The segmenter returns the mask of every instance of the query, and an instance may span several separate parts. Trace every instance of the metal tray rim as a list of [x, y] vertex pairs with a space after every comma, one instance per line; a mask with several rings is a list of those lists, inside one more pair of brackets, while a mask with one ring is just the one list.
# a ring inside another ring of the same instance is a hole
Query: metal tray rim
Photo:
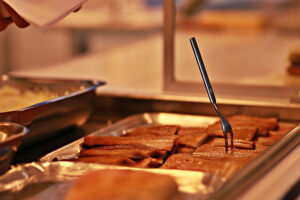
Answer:
[[4, 112], [0, 112], [2, 114], [16, 112], [20, 112], [35, 108], [46, 104], [52, 103], [68, 98], [88, 92], [94, 90], [98, 87], [106, 84], [106, 82], [105, 81], [97, 80], [93, 80], [81, 79], [83, 80], [76, 79], [72, 79], [52, 78], [43, 78], [23, 76], [15, 75], [2, 75], [1, 80], [6, 79], [4, 80], [12, 79], [16, 79], [38, 80], [42, 80], [61, 81], [78, 81], [87, 83], [91, 83], [91, 86], [88, 87], [83, 90], [76, 91], [66, 95], [64, 95], [54, 98], [38, 103], [22, 108], [10, 111]]
[[[157, 112], [151, 113], [145, 112], [143, 113], [135, 114], [120, 120], [108, 126], [98, 130], [87, 135], [100, 135], [104, 133], [115, 129], [116, 126], [122, 126], [122, 124], [127, 124], [125, 123], [129, 122], [134, 119], [142, 119], [149, 122], [147, 123], [149, 124], [154, 123], [150, 121], [156, 117], [157, 116], [163, 114], [163, 115], [172, 116], [179, 116], [198, 117], [205, 117], [201, 115], [177, 114], [173, 113]], [[41, 158], [40, 157], [39, 161], [50, 161], [52, 156], [53, 158], [56, 154], [63, 153], [63, 151], [69, 149], [74, 147], [72, 146], [75, 146], [79, 144], [83, 141], [83, 138], [80, 138], [70, 143], [45, 155]], [[217, 117], [206, 116], [209, 117], [217, 119]]]
[[5, 112], [0, 112], [0, 117], [2, 121], [14, 122], [21, 124], [29, 129], [29, 134], [22, 141], [20, 148], [21, 148], [45, 139], [50, 136], [55, 135], [58, 131], [71, 126], [77, 126], [83, 124], [89, 117], [93, 109], [94, 104], [92, 103], [96, 94], [95, 89], [99, 86], [104, 85], [105, 81], [95, 80], [71, 79], [39, 77], [2, 75], [0, 78], [1, 85], [10, 85], [15, 86], [19, 89], [28, 89], [30, 90], [35, 88], [35, 86], [48, 89], [54, 93], [58, 93], [58, 97], [57, 97], [21, 108]]
[[[236, 192], [238, 188], [248, 186], [252, 184], [256, 181], [260, 179], [268, 170], [278, 163], [282, 157], [286, 155], [289, 151], [298, 145], [300, 140], [300, 123], [294, 129], [289, 132], [270, 147], [260, 154], [246, 166], [244, 167], [231, 178], [227, 180], [229, 184], [225, 183], [223, 187], [214, 194], [212, 195], [210, 199], [234, 199], [238, 197], [243, 190]], [[160, 114], [197, 117], [202, 115], [191, 115], [168, 113], [161, 113], [157, 112], [153, 113], [148, 113], [143, 113], [132, 115], [117, 122], [109, 126], [92, 133], [90, 135], [97, 135], [102, 132], [105, 132], [111, 129], [113, 130], [115, 126], [117, 126], [130, 120], [137, 117], [152, 118]], [[49, 159], [59, 153], [64, 151], [64, 149], [68, 149], [73, 146], [79, 144], [83, 141], [83, 137], [69, 144], [46, 155], [41, 158], [40, 161], [49, 161]], [[269, 160], [271, 164], [267, 165], [261, 165], [264, 160]], [[246, 178], [250, 176], [254, 176], [251, 181], [245, 181], [245, 177]], [[260, 172], [255, 176], [256, 172]]]

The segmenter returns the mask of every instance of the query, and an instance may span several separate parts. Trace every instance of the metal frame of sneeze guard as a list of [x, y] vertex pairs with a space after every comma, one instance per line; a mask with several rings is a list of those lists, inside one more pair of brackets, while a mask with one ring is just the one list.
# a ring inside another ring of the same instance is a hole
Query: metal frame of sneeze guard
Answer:
[[[175, 0], [164, 0], [163, 3], [164, 20], [163, 33], [163, 55], [163, 88], [165, 93], [189, 95], [192, 94], [199, 94], [197, 95], [205, 94], [205, 89], [202, 83], [195, 82], [189, 81], [182, 81], [176, 80], [175, 71], [175, 42], [176, 18], [176, 5]], [[296, 86], [291, 85], [287, 85], [282, 87], [263, 85], [256, 86], [252, 85], [223, 83], [217, 83], [213, 83], [215, 92], [219, 96], [223, 98], [230, 99], [239, 99], [244, 100], [249, 98], [256, 99], [260, 101], [270, 100], [276, 102], [282, 101], [282, 99], [289, 104], [293, 104], [297, 107], [300, 103], [300, 88]], [[187, 37], [187, 43], [189, 42]], [[201, 79], [199, 75], [199, 80]]]

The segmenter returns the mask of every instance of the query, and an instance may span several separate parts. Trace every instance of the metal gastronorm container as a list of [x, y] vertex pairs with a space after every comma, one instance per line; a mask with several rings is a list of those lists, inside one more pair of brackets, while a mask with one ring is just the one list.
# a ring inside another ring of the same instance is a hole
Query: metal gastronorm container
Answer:
[[[284, 136], [270, 147], [267, 149], [225, 182], [225, 184], [217, 191], [212, 195], [212, 199], [235, 199], [252, 185], [259, 180], [283, 159], [286, 155], [300, 144], [300, 125], [295, 124], [295, 128]], [[138, 126], [154, 125], [175, 124], [183, 126], [206, 126], [215, 122], [219, 118], [208, 116], [179, 114], [169, 113], [144, 113], [131, 116], [120, 121], [112, 125], [91, 134], [91, 135], [104, 136], [104, 135], [119, 136], [131, 129], [132, 129]], [[40, 159], [43, 161], [61, 160], [75, 158], [80, 151], [83, 138], [76, 141], [50, 153]]]
[[102, 86], [106, 82], [95, 80], [85, 80], [65, 79], [43, 78], [12, 76], [2, 75], [0, 82], [0, 88], [4, 86], [10, 86], [18, 89], [21, 91], [27, 90], [35, 92], [34, 91], [46, 90], [56, 95], [57, 97], [32, 105], [28, 105], [27, 107], [7, 112], [0, 112], [0, 121], [15, 122], [24, 125], [29, 129], [29, 134], [24, 139], [21, 146], [26, 146], [44, 139], [54, 134], [59, 130], [72, 126], [81, 125], [87, 120], [91, 113], [93, 108], [93, 102], [95, 95], [95, 90], [98, 86]]

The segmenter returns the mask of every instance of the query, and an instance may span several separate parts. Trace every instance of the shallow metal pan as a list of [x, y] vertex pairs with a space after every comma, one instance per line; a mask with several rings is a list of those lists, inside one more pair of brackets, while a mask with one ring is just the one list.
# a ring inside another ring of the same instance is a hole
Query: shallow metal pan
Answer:
[[[155, 124], [159, 125], [166, 124], [175, 124], [185, 126], [206, 126], [213, 123], [219, 119], [217, 117], [199, 116], [177, 114], [165, 113], [142, 113], [144, 114], [139, 114], [128, 117], [112, 125], [100, 130], [93, 133], [90, 135], [101, 136], [105, 135], [114, 136], [119, 136], [129, 130], [139, 126], [153, 125]], [[41, 158], [41, 162], [42, 161], [62, 160], [75, 157], [79, 154], [81, 146], [79, 145], [83, 142], [83, 138], [74, 142], [52, 152], [48, 154]]]
[[[212, 199], [222, 199], [226, 197], [228, 199], [235, 199], [254, 183], [260, 179], [294, 148], [299, 145], [300, 137], [300, 126], [295, 124], [295, 128], [266, 150], [231, 178], [228, 180], [228, 184], [224, 184], [222, 188], [213, 194]], [[184, 126], [206, 126], [215, 122], [219, 118], [214, 117], [195, 115], [176, 114], [166, 113], [145, 113], [132, 116], [124, 119], [112, 125], [91, 134], [92, 135], [105, 135], [118, 136], [138, 126], [161, 124], [159, 125], [168, 124], [176, 124]], [[76, 157], [80, 151], [83, 138], [76, 141], [42, 157], [40, 161], [45, 161], [62, 160]]]
[[[179, 193], [176, 200], [185, 200], [206, 199], [207, 195], [220, 187], [224, 181], [223, 179], [208, 173], [192, 171], [173, 170], [163, 169], [149, 169], [133, 168], [118, 166], [96, 164], [94, 163], [87, 163], [58, 161], [56, 162], [34, 162], [16, 166], [0, 177], [0, 195], [3, 200], [19, 199], [42, 200], [46, 199], [49, 200], [57, 200], [64, 199], [65, 194], [78, 178], [88, 172], [95, 170], [111, 169], [122, 170], [142, 171], [151, 173], [168, 175], [174, 178], [178, 185]], [[116, 183], [116, 187], [120, 186], [120, 184]]]
[[0, 112], [0, 121], [6, 121], [18, 123], [28, 127], [29, 133], [24, 139], [21, 145], [23, 147], [44, 139], [55, 134], [59, 130], [75, 125], [81, 125], [87, 120], [91, 113], [93, 106], [93, 102], [95, 95], [95, 90], [98, 86], [102, 86], [106, 82], [95, 80], [83, 80], [67, 79], [41, 78], [3, 75], [1, 78], [0, 83], [0, 87], [7, 86], [11, 86], [20, 90], [21, 91], [27, 90], [32, 91], [46, 90], [56, 95], [57, 97], [32, 105], [16, 110], [14, 110], [7, 112]]

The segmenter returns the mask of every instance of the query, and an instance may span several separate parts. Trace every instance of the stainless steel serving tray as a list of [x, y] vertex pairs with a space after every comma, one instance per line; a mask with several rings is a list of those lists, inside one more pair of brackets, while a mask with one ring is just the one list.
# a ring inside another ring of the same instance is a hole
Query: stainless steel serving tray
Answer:
[[[296, 127], [274, 144], [252, 161], [245, 167], [227, 181], [220, 190], [219, 190], [212, 195], [212, 199], [234, 199], [261, 178], [292, 150], [299, 145], [300, 137], [300, 127], [298, 124]], [[143, 114], [134, 115], [105, 128], [90, 134], [99, 136], [104, 135], [118, 136], [138, 126], [160, 124], [176, 124], [184, 126], [207, 126], [219, 119], [215, 117], [193, 115], [162, 113], [145, 113]], [[80, 139], [76, 141], [42, 157], [40, 161], [45, 161], [62, 160], [76, 157], [80, 150], [80, 146], [84, 139]]]
[[[199, 116], [177, 114], [165, 113], [145, 113], [131, 116], [122, 120], [112, 125], [100, 130], [93, 133], [90, 135], [101, 136], [107, 135], [112, 136], [119, 136], [123, 134], [129, 130], [134, 128], [138, 126], [155, 125], [155, 124], [159, 125], [166, 124], [175, 124], [185, 126], [206, 126], [213, 123], [219, 119], [217, 117]], [[81, 143], [83, 142], [83, 138], [82, 138], [50, 153], [41, 158], [41, 161], [64, 160], [64, 159], [73, 158], [77, 156], [80, 151], [81, 147]]]
[[[117, 166], [75, 162], [58, 161], [56, 162], [34, 162], [16, 166], [0, 177], [0, 195], [2, 200], [18, 199], [27, 200], [25, 199], [36, 200], [58, 200], [63, 199], [67, 191], [73, 184], [75, 180], [89, 171], [106, 169], [127, 170], [142, 171], [151, 173], [168, 175], [174, 178], [178, 185], [179, 193], [177, 200], [187, 200], [204, 199], [212, 192], [218, 189], [223, 184], [224, 179], [214, 175], [202, 172], [162, 169], [149, 169], [133, 168]], [[120, 183], [116, 183], [116, 187], [120, 186]]]
[[95, 96], [95, 90], [97, 87], [105, 84], [105, 82], [96, 80], [85, 80], [42, 78], [15, 76], [2, 75], [0, 82], [0, 87], [7, 86], [11, 86], [20, 90], [21, 91], [27, 90], [34, 91], [46, 90], [56, 95], [57, 97], [32, 105], [28, 105], [27, 107], [7, 112], [0, 112], [0, 121], [6, 121], [18, 123], [25, 126], [29, 129], [29, 133], [23, 140], [21, 147], [34, 143], [53, 135], [59, 130], [75, 125], [81, 125], [87, 120], [91, 113], [93, 106], [92, 102]]

